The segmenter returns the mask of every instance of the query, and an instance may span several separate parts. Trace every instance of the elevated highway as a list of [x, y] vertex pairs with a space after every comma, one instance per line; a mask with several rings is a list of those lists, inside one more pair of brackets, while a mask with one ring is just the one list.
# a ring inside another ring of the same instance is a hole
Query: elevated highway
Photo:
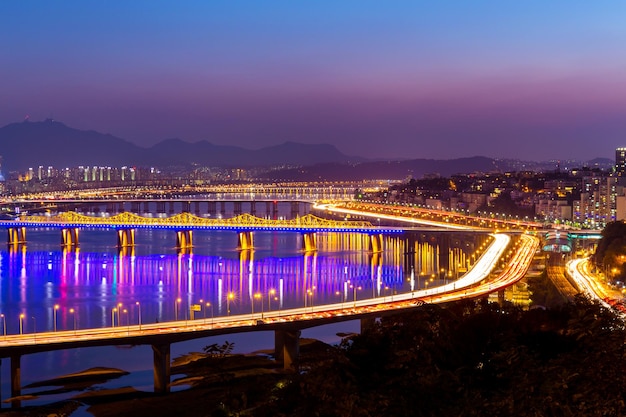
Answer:
[[496, 234], [492, 243], [468, 273], [453, 283], [438, 287], [406, 293], [361, 300], [345, 300], [341, 303], [313, 306], [279, 311], [262, 311], [257, 313], [198, 320], [189, 320], [128, 326], [85, 329], [66, 331], [9, 335], [5, 333], [0, 343], [0, 357], [11, 357], [11, 377], [12, 397], [18, 397], [21, 391], [21, 355], [70, 348], [132, 344], [150, 344], [153, 350], [155, 392], [165, 392], [169, 391], [170, 365], [170, 344], [212, 335], [256, 331], [274, 331], [276, 356], [287, 367], [291, 367], [297, 359], [299, 333], [301, 329], [334, 322], [380, 316], [415, 307], [424, 303], [444, 303], [466, 298], [478, 297], [502, 290], [521, 279], [528, 268], [539, 243], [537, 238], [523, 234], [515, 245], [514, 252], [500, 273], [493, 274], [511, 242], [511, 237], [503, 234]]

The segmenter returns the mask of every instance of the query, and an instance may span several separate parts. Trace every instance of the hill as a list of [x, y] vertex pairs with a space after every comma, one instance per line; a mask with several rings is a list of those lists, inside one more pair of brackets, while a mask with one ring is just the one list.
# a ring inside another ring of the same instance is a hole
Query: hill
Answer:
[[362, 161], [363, 158], [346, 156], [330, 144], [305, 144], [290, 142], [254, 150], [233, 146], [216, 145], [204, 140], [192, 143], [177, 139], [165, 140], [149, 148], [143, 148], [124, 139], [90, 130], [86, 131], [72, 128], [60, 122], [50, 119], [40, 122], [29, 122], [13, 123], [0, 128], [0, 154], [3, 160], [3, 171], [24, 171], [31, 167], [44, 166], [53, 166], [57, 168], [80, 166], [154, 166], [161, 167], [177, 165], [182, 166], [196, 165], [226, 167], [243, 167], [281, 165], [310, 165], [322, 163], [344, 163]]

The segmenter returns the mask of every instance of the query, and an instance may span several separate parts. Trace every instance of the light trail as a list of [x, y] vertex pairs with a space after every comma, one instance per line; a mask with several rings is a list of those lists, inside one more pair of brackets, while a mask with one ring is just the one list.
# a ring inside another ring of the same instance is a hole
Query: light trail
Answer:
[[[434, 302], [445, 302], [485, 294], [511, 284], [516, 279], [520, 279], [512, 271], [494, 282], [479, 284], [487, 279], [512, 239], [507, 235], [497, 234], [489, 247], [478, 260], [473, 269], [454, 283], [434, 288], [361, 300], [348, 300], [338, 303], [283, 310], [262, 312], [206, 319], [188, 320], [127, 326], [70, 330], [65, 331], [23, 334], [19, 335], [5, 335], [0, 342], [0, 350], [5, 347], [30, 346], [48, 344], [48, 345], [90, 341], [102, 341], [116, 339], [128, 341], [129, 338], [213, 330], [217, 333], [221, 330], [256, 327], [261, 329], [266, 325], [324, 319], [333, 317], [354, 316], [381, 311], [415, 307], [416, 302], [429, 298]], [[509, 264], [512, 269], [519, 270], [522, 263], [528, 267], [532, 258], [527, 257], [527, 251], [522, 244], [522, 249], [518, 249], [517, 254]], [[531, 242], [537, 238], [525, 237]]]
[[331, 204], [321, 204], [315, 203], [312, 208], [321, 210], [325, 210], [338, 213], [348, 214], [376, 218], [422, 225], [426, 225], [440, 227], [444, 229], [465, 230], [474, 230], [487, 231], [492, 229], [490, 229], [473, 226], [453, 224], [444, 222], [440, 222], [411, 217], [388, 214], [384, 213], [360, 211], [338, 207]]

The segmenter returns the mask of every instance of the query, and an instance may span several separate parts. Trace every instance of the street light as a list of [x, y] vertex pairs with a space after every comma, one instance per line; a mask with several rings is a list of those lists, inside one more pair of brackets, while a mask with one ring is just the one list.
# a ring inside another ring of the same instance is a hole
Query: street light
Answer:
[[274, 296], [276, 292], [274, 289], [270, 289], [268, 295], [268, 312], [271, 311], [271, 301]]
[[[263, 302], [263, 298], [261, 293], [255, 293], [254, 295], [254, 299], [260, 299], [261, 301], [261, 319], [263, 319], [264, 315], [264, 309]], [[254, 300], [252, 304], [254, 305]]]
[[207, 302], [205, 307], [205, 322], [206, 320], [206, 308], [210, 307], [211, 309], [211, 326], [213, 326], [214, 318], [214, 314], [213, 305], [209, 302]]
[[138, 318], [139, 330], [141, 330], [142, 323], [141, 306], [140, 302], [138, 300], [135, 304], [137, 305], [138, 309]]
[[6, 319], [4, 314], [0, 314], [0, 318], [2, 319], [3, 323], [3, 337], [6, 341]]
[[359, 285], [358, 287], [354, 285], [350, 285], [351, 288], [353, 288], [353, 308], [357, 307], [356, 306], [356, 297], [357, 289], [360, 290], [361, 290], [361, 287]]
[[[73, 315], [74, 333], [75, 335], [76, 333], [77, 324], [77, 320], [76, 318], [77, 314], [73, 314], [75, 313], [75, 309], [74, 308], [70, 308], [69, 312]], [[119, 323], [119, 315], [118, 317], [118, 325]]]
[[118, 327], [122, 325], [121, 315], [122, 309], [123, 304], [121, 302], [119, 303], [118, 303], [116, 308], [115, 311], [117, 314], [117, 323]]
[[227, 295], [227, 315], [230, 315], [230, 304], [231, 300], [234, 300], [234, 294], [233, 292], [229, 292]]
[[53, 318], [54, 324], [53, 322], [54, 328], [54, 332], [58, 331], [57, 330], [57, 310], [61, 307], [57, 304], [54, 305], [53, 314]]
[[178, 321], [178, 313], [179, 305], [181, 302], [182, 301], [181, 298], [177, 298], [175, 304], [175, 321]]
[[24, 314], [20, 314], [19, 317], [19, 332], [21, 336], [23, 333], [23, 324]]
[[307, 289], [307, 295], [310, 299], [309, 303], [312, 310], [313, 308], [313, 292], [310, 288], [308, 291]]

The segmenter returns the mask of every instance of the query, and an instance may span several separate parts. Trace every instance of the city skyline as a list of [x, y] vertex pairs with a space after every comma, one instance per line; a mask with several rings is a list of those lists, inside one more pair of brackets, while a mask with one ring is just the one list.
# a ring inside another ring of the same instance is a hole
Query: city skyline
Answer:
[[0, 87], [5, 98], [0, 105], [0, 126], [25, 119], [40, 120], [50, 117], [80, 129], [94, 129], [147, 147], [173, 136], [192, 143], [201, 140], [256, 149], [289, 141], [333, 144], [343, 153], [365, 157], [446, 159], [478, 155], [529, 160], [611, 158], [615, 148], [623, 146], [626, 133], [626, 58], [620, 53], [626, 34], [621, 18], [625, 5], [577, 2], [506, 4], [484, 1], [469, 4], [404, 2], [384, 6], [374, 2], [317, 3], [309, 5], [275, 2], [270, 4], [186, 2], [183, 7], [163, 2], [106, 3], [86, 2], [43, 3], [28, 1], [0, 5], [6, 62], [0, 69]]

